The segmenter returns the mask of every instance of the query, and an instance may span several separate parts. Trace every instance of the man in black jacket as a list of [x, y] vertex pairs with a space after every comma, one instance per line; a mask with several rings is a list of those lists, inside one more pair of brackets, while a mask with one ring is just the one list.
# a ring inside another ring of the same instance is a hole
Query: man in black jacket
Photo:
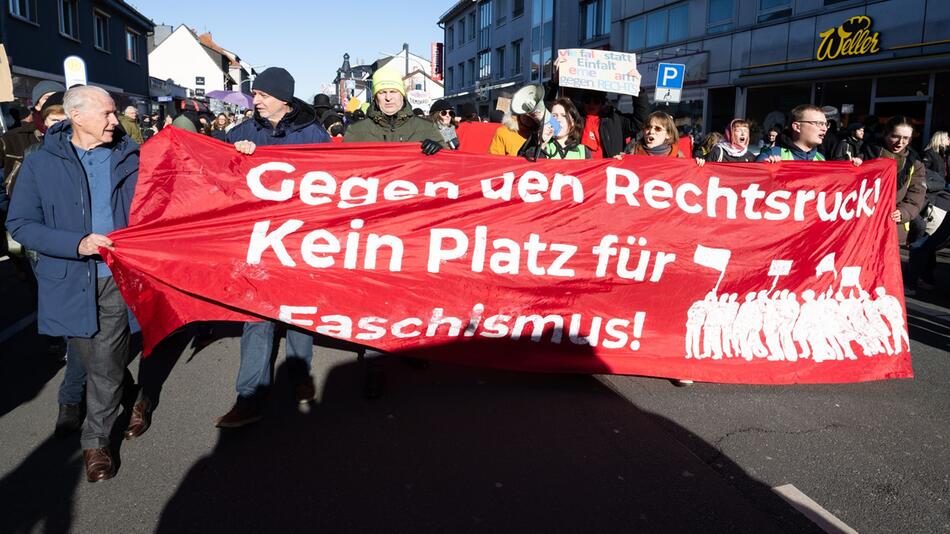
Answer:
[[604, 158], [611, 158], [623, 152], [627, 139], [635, 137], [645, 124], [650, 111], [645, 91], [641, 92], [641, 96], [631, 96], [634, 110], [632, 114], [621, 113], [613, 105], [606, 101], [605, 93], [593, 91], [583, 91], [580, 96], [581, 105], [577, 108], [582, 111], [585, 121], [583, 144], [589, 148], [596, 157], [598, 153]]

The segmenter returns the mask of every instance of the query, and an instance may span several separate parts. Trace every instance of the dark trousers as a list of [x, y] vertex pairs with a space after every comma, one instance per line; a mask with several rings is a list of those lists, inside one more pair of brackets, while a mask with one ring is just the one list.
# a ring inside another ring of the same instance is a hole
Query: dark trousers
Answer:
[[950, 214], [948, 214], [937, 229], [918, 247], [911, 247], [909, 255], [907, 283], [912, 286], [916, 286], [918, 279], [922, 277], [928, 282], [933, 283], [933, 272], [936, 266], [936, 252], [945, 245], [950, 238]]
[[87, 371], [86, 390], [86, 416], [81, 437], [82, 449], [108, 447], [113, 426], [119, 414], [124, 374], [128, 359], [130, 336], [128, 318], [128, 309], [112, 277], [98, 278], [97, 291], [97, 303], [99, 330], [92, 338], [70, 338], [69, 343], [69, 353], [71, 357], [79, 357]]

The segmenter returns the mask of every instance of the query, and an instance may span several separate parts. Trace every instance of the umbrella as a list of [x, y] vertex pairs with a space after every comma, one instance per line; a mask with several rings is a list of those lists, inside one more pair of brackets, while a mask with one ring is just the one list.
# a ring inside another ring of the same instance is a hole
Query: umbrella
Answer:
[[253, 97], [238, 91], [227, 91], [218, 90], [209, 92], [205, 96], [208, 98], [219, 100], [236, 105], [241, 108], [253, 108]]

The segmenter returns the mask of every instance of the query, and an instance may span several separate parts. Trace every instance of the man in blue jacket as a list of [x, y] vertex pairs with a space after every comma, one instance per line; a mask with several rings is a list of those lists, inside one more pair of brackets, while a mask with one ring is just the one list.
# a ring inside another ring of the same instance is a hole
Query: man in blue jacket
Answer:
[[[254, 79], [252, 92], [255, 109], [254, 116], [231, 129], [226, 140], [233, 144], [238, 152], [251, 155], [257, 146], [328, 143], [331, 138], [318, 120], [314, 109], [294, 96], [294, 79], [284, 68], [272, 67], [263, 71]], [[269, 321], [245, 323], [241, 340], [241, 358], [236, 387], [238, 395], [236, 402], [229, 412], [217, 420], [216, 426], [230, 428], [243, 426], [262, 419], [262, 399], [272, 381], [271, 357], [275, 335], [276, 323]], [[292, 327], [287, 327], [286, 360], [296, 399], [300, 404], [312, 401], [315, 395], [315, 387], [310, 373], [313, 348], [313, 334]]]
[[38, 331], [43, 334], [69, 337], [69, 356], [80, 358], [86, 369], [86, 416], [81, 437], [87, 481], [93, 482], [114, 477], [115, 465], [110, 448], [110, 434], [119, 412], [124, 373], [129, 357], [129, 320], [128, 309], [113, 279], [111, 271], [99, 255], [100, 247], [111, 249], [114, 243], [105, 235], [128, 225], [130, 206], [138, 176], [139, 148], [117, 128], [114, 102], [106, 90], [91, 86], [78, 86], [65, 93], [63, 105], [68, 119], [51, 127], [47, 133], [42, 148], [24, 161], [18, 177], [16, 193], [12, 199], [6, 223], [15, 240], [39, 254], [35, 270], [38, 286]]

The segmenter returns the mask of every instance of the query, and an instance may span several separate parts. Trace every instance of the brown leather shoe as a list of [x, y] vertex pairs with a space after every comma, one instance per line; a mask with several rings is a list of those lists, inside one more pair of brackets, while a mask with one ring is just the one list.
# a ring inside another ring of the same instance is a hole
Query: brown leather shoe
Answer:
[[108, 448], [99, 448], [95, 449], [83, 449], [83, 457], [87, 479], [90, 482], [95, 482], [112, 478], [115, 474], [115, 468], [114, 463]]
[[228, 413], [221, 417], [216, 422], [216, 426], [222, 428], [238, 428], [259, 421], [263, 418], [263, 414], [259, 404], [256, 400], [242, 397], [238, 397], [237, 401]]
[[149, 398], [143, 398], [134, 405], [129, 423], [127, 428], [124, 432], [124, 439], [130, 440], [140, 436], [145, 433], [150, 426], [151, 416], [151, 404]]
[[297, 380], [294, 387], [295, 398], [299, 404], [307, 404], [315, 399], [315, 386], [313, 378], [308, 375]]

